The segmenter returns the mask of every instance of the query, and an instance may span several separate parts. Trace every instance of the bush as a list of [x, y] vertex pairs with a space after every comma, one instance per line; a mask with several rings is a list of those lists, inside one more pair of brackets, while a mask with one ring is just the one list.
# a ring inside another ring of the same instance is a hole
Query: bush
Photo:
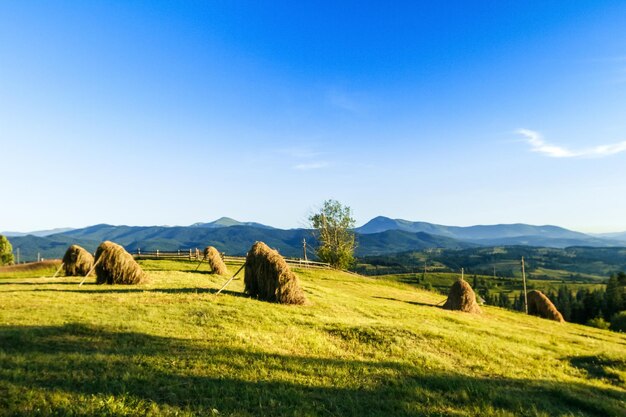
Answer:
[[622, 311], [618, 313], [617, 313], [611, 318], [610, 329], [614, 331], [621, 332], [626, 332], [626, 311]]
[[609, 323], [601, 317], [595, 317], [597, 318], [590, 319], [587, 323], [588, 326], [595, 327], [601, 329], [609, 329]]

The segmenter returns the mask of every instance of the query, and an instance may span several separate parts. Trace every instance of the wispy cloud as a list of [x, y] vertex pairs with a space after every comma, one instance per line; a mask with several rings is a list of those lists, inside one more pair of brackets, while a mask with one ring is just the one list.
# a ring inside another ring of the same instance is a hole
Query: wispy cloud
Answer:
[[330, 163], [326, 160], [329, 152], [315, 150], [309, 147], [304, 146], [300, 147], [296, 146], [297, 147], [284, 148], [273, 151], [275, 153], [288, 161], [292, 169], [300, 171], [307, 171], [321, 169], [328, 167]]
[[330, 105], [336, 108], [353, 113], [358, 112], [360, 107], [357, 101], [353, 97], [342, 91], [332, 90], [327, 93], [327, 99]]
[[304, 159], [315, 158], [325, 154], [324, 152], [316, 151], [310, 148], [304, 147], [292, 147], [290, 148], [284, 148], [275, 150], [274, 152], [281, 155], [294, 159]]
[[293, 166], [293, 169], [304, 171], [319, 169], [324, 168], [328, 166], [328, 162], [311, 162], [309, 163], [301, 163]]
[[516, 133], [523, 136], [528, 144], [531, 146], [531, 151], [555, 158], [596, 158], [605, 157], [626, 151], [626, 141], [605, 145], [601, 145], [589, 148], [573, 150], [568, 148], [551, 144], [545, 141], [539, 132], [527, 129], [518, 129]]

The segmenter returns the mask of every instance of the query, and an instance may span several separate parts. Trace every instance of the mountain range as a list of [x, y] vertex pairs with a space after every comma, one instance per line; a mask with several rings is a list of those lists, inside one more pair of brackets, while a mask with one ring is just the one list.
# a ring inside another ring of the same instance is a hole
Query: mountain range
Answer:
[[[130, 251], [153, 251], [158, 249], [162, 251], [188, 250], [212, 245], [228, 254], [243, 255], [255, 241], [260, 240], [277, 249], [285, 256], [302, 257], [302, 243], [305, 238], [311, 248], [317, 243], [310, 229], [279, 229], [253, 222], [240, 222], [230, 218], [224, 217], [212, 222], [193, 224], [189, 226], [118, 226], [101, 224], [78, 229], [65, 229], [47, 234], [41, 232], [23, 235], [9, 234], [15, 252], [19, 247], [22, 261], [37, 259], [37, 255], [46, 258], [60, 258], [69, 244], [78, 244], [93, 252], [103, 240], [110, 240], [120, 244]], [[381, 255], [433, 248], [458, 249], [486, 246], [502, 246], [519, 245], [561, 248], [572, 246], [590, 246], [595, 247], [626, 246], [620, 234], [612, 237], [593, 236], [555, 226], [536, 226], [524, 224], [483, 225], [466, 227], [440, 225], [423, 222], [416, 222], [380, 216], [353, 230], [357, 233], [357, 256]]]

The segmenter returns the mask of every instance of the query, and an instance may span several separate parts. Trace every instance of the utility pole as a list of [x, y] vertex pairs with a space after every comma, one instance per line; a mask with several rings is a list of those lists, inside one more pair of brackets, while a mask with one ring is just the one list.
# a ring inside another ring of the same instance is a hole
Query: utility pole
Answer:
[[525, 313], [528, 314], [528, 307], [527, 292], [526, 285], [525, 266], [524, 259], [523, 255], [521, 259], [522, 273], [523, 281], [524, 301]]
[[38, 252], [37, 255], [37, 262], [40, 262], [40, 252]]
[[461, 268], [461, 280], [464, 280], [464, 268]]
[[304, 261], [308, 261], [307, 258], [306, 244], [306, 240], [307, 239], [303, 238], [303, 257]]
[[496, 278], [496, 272], [495, 265], [493, 265], [493, 277], [495, 281]]
[[17, 251], [17, 264], [21, 263], [20, 262], [20, 248], [17, 248], [16, 253]]

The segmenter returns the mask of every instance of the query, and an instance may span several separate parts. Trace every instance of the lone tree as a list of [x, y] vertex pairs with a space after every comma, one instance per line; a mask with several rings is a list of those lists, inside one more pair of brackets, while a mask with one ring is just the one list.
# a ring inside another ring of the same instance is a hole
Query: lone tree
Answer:
[[324, 262], [328, 262], [331, 266], [341, 269], [345, 269], [354, 262], [354, 252], [356, 244], [355, 235], [351, 230], [355, 224], [350, 207], [344, 206], [339, 202], [335, 200], [326, 200], [322, 208], [319, 213], [313, 215], [309, 218], [319, 244], [316, 250], [317, 256]]
[[12, 246], [8, 239], [4, 236], [0, 234], [0, 265], [10, 265], [14, 263], [13, 250]]

